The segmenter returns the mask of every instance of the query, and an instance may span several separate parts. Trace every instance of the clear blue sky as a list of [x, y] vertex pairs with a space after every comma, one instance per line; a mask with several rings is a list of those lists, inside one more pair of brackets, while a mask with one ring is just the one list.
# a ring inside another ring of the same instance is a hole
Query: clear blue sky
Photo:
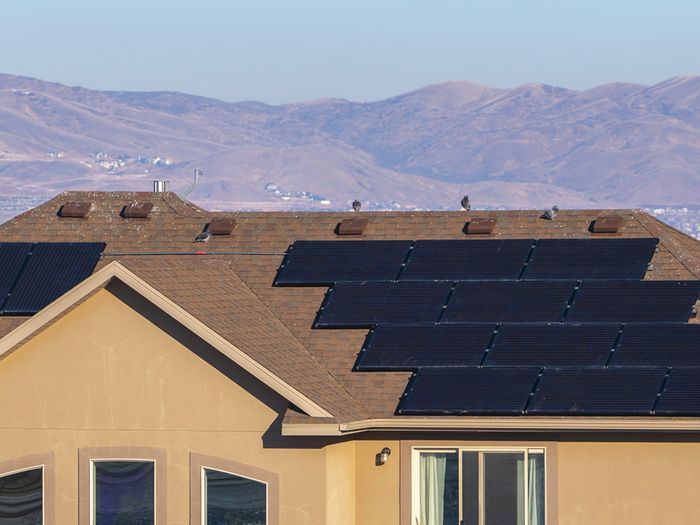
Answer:
[[541, 82], [579, 89], [613, 81], [654, 83], [673, 76], [700, 74], [700, 1], [694, 0], [281, 0], [4, 0], [0, 9], [0, 71], [100, 89], [174, 90], [231, 100], [254, 99], [272, 103], [290, 102], [329, 96], [361, 100], [376, 100], [437, 82], [461, 79], [498, 87], [511, 87], [527, 82]]

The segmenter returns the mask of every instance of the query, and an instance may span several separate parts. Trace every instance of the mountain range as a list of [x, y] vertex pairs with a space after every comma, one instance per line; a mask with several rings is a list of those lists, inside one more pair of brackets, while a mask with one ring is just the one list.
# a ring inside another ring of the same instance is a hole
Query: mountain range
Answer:
[[496, 89], [464, 81], [437, 84], [381, 101], [357, 102], [334, 98], [271, 106], [260, 102], [230, 102], [173, 92], [100, 91], [9, 75], [0, 75], [0, 180], [3, 196], [43, 198], [67, 189], [150, 190], [152, 180], [169, 180], [172, 191], [184, 191], [197, 168], [204, 174], [189, 198], [209, 209], [304, 209], [345, 208], [357, 197], [369, 208], [458, 208], [462, 194], [469, 194], [476, 207], [584, 207], [662, 205], [678, 206], [696, 203], [700, 177], [700, 77], [679, 77], [651, 86], [617, 82], [582, 91], [531, 83], [512, 89]]

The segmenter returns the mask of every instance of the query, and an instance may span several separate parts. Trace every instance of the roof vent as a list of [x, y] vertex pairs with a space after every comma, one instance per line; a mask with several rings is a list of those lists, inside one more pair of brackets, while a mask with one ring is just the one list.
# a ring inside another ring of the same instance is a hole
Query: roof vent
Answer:
[[493, 231], [497, 222], [495, 218], [474, 218], [465, 224], [464, 232], [467, 234], [491, 234]]
[[153, 202], [141, 202], [135, 201], [130, 203], [124, 207], [121, 214], [123, 218], [128, 219], [135, 218], [139, 218], [144, 219], [148, 217], [153, 207]]
[[64, 218], [85, 218], [89, 212], [91, 208], [91, 202], [86, 202], [73, 201], [71, 202], [67, 202], [60, 207], [58, 215]]
[[169, 190], [169, 181], [162, 181], [157, 180], [153, 181], [153, 192], [158, 193], [168, 192]]
[[205, 229], [212, 235], [230, 235], [235, 227], [236, 225], [236, 220], [229, 218], [215, 218], [210, 221]]
[[591, 223], [591, 231], [594, 233], [618, 233], [622, 226], [623, 222], [623, 218], [618, 215], [610, 215], [606, 216], [600, 216]]
[[345, 219], [340, 222], [337, 227], [336, 232], [339, 235], [362, 235], [364, 231], [368, 225], [368, 220], [363, 218], [364, 219]]

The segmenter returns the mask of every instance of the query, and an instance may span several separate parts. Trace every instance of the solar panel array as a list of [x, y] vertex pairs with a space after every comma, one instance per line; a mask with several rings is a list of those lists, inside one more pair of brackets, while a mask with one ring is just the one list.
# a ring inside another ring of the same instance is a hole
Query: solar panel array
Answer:
[[700, 325], [688, 323], [700, 292], [700, 281], [643, 281], [659, 239], [595, 239], [387, 241], [299, 241], [294, 244], [278, 274], [276, 285], [330, 285], [314, 324], [316, 328], [366, 328], [370, 330], [356, 363], [356, 372], [409, 371], [413, 373], [396, 413], [410, 415], [700, 415]]
[[105, 247], [105, 243], [0, 243], [0, 315], [30, 315], [39, 311], [89, 276], [94, 269]]

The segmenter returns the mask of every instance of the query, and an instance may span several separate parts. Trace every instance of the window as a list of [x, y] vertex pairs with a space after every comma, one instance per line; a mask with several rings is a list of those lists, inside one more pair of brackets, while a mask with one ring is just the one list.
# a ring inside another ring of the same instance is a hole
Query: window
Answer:
[[36, 467], [25, 470], [0, 475], [0, 525], [43, 525], [43, 467]]
[[204, 468], [202, 473], [203, 485], [202, 489], [203, 499], [203, 523], [210, 525], [226, 525], [230, 524], [245, 525], [267, 525], [267, 487], [265, 483], [244, 477], [212, 469]]
[[126, 524], [151, 525], [155, 524], [155, 466], [153, 461], [122, 460], [97, 460], [92, 462], [92, 484], [93, 490], [92, 513], [92, 525], [107, 525]]
[[191, 512], [190, 521], [191, 525], [280, 525], [279, 512], [279, 480], [277, 474], [259, 467], [241, 463], [220, 457], [191, 453], [190, 458], [191, 473], [190, 490]]
[[414, 449], [413, 462], [413, 524], [420, 525], [545, 525], [545, 455], [543, 449], [483, 449], [455, 448], [426, 450]]

